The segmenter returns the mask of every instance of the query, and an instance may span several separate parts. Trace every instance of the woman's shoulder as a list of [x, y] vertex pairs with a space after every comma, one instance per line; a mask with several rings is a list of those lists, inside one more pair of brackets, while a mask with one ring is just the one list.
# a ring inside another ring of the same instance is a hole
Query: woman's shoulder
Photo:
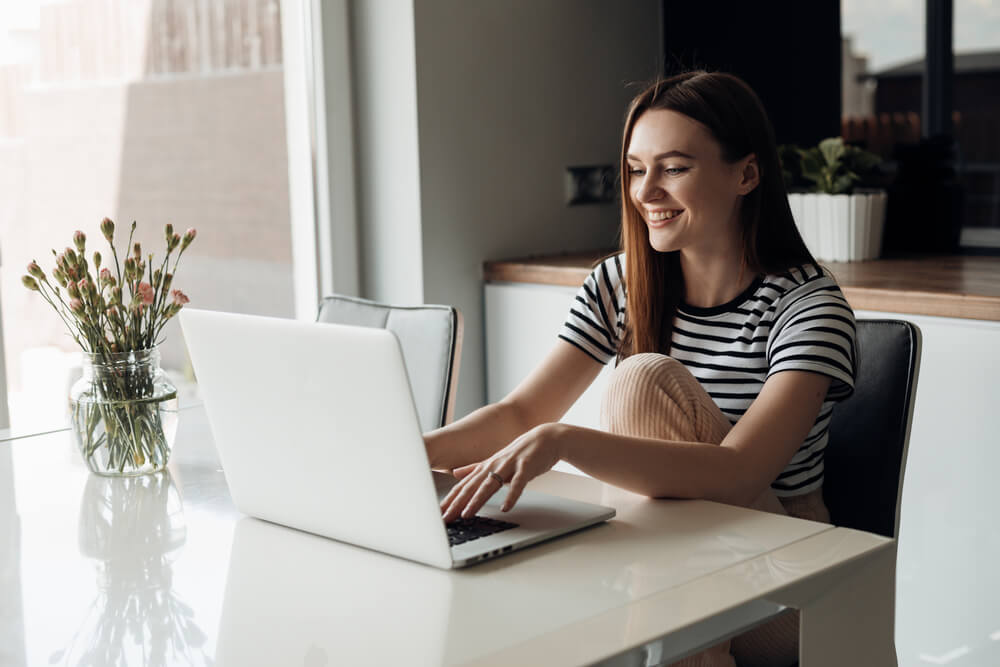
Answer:
[[820, 299], [842, 302], [846, 304], [846, 300], [834, 276], [827, 268], [815, 263], [793, 266], [783, 271], [766, 274], [763, 287], [768, 290], [770, 299], [779, 311], [791, 304], [808, 298], [810, 302]]
[[839, 287], [833, 274], [825, 267], [816, 263], [809, 263], [790, 267], [781, 271], [765, 274], [765, 284], [783, 295], [794, 292], [811, 291], [816, 288], [835, 288], [839, 292]]
[[587, 283], [595, 283], [606, 289], [615, 292], [624, 286], [625, 278], [625, 255], [622, 251], [608, 256], [598, 261], [593, 267], [587, 279]]

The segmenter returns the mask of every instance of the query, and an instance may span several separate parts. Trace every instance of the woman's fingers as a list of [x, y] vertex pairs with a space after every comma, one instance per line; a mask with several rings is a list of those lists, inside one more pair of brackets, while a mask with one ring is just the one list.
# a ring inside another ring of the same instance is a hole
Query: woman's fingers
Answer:
[[476, 463], [477, 464], [471, 464], [457, 468], [452, 471], [453, 476], [457, 479], [463, 479], [473, 472], [478, 468], [480, 464]]
[[449, 493], [441, 504], [443, 519], [448, 522], [456, 519], [460, 516], [466, 518], [473, 516], [503, 486], [491, 473], [485, 462], [476, 466], [477, 470], [466, 475]]
[[478, 488], [470, 500], [461, 511], [461, 517], [466, 518], [473, 517], [493, 495], [502, 488], [502, 483], [487, 471], [481, 482], [478, 484]]
[[528, 480], [519, 470], [515, 474], [510, 482], [508, 493], [500, 509], [505, 512], [510, 511], [516, 503], [524, 490]]
[[470, 479], [466, 478], [461, 481], [454, 486], [452, 488], [441, 503], [442, 510], [446, 510], [457, 501], [460, 496], [470, 493], [469, 489]]

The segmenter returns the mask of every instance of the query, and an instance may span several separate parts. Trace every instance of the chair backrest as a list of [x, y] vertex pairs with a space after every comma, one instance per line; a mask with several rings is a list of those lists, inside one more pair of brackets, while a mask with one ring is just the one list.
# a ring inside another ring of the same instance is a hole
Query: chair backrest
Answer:
[[463, 324], [461, 314], [455, 307], [439, 305], [394, 306], [352, 297], [334, 295], [323, 298], [319, 305], [317, 321], [385, 329], [392, 331], [398, 339], [407, 371], [421, 427], [425, 432], [449, 423], [452, 419], [461, 351]]
[[901, 320], [859, 320], [857, 324], [857, 369], [854, 394], [834, 408], [825, 455], [824, 498], [834, 524], [894, 537], [898, 532], [899, 508], [921, 353], [921, 332], [914, 324]]

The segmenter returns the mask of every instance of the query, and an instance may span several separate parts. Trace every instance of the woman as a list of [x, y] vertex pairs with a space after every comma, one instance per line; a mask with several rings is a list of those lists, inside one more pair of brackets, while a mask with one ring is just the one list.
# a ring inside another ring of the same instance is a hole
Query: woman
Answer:
[[[551, 353], [509, 396], [425, 437], [432, 467], [452, 470], [460, 480], [441, 505], [445, 521], [472, 515], [505, 483], [511, 486], [503, 509], [513, 507], [527, 483], [562, 459], [596, 478], [651, 497], [702, 498], [822, 521], [830, 519], [822, 500], [823, 454], [833, 405], [854, 391], [854, 315], [833, 279], [816, 264], [798, 234], [786, 198], [772, 130], [757, 96], [738, 78], [720, 73], [690, 72], [653, 83], [632, 101], [626, 118], [622, 147], [622, 253], [603, 261], [586, 280]], [[618, 358], [602, 403], [602, 431], [556, 423], [610, 360]], [[736, 638], [732, 648], [741, 660], [776, 664], [795, 657], [795, 628], [784, 627], [755, 637]], [[710, 664], [733, 664], [728, 642], [695, 659]]]

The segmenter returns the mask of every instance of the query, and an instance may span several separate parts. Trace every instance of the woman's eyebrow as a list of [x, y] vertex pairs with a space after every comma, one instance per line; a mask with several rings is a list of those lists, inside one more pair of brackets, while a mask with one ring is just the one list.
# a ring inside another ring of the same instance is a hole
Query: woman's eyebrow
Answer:
[[[695, 160], [694, 156], [675, 150], [666, 152], [657, 154], [653, 158], [654, 161], [658, 161], [666, 158], [677, 157]], [[625, 158], [632, 160], [640, 161], [640, 158], [631, 154], [627, 154]]]

